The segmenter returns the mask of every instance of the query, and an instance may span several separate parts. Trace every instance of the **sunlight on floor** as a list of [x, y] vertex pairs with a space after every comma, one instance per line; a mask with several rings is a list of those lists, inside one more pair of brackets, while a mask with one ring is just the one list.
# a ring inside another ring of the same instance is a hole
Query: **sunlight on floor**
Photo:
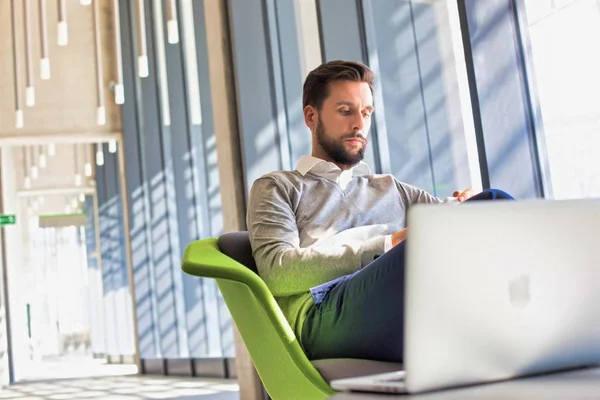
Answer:
[[237, 382], [230, 380], [215, 380], [211, 379], [162, 377], [134, 376], [115, 376], [79, 379], [62, 379], [56, 380], [19, 383], [1, 391], [0, 400], [52, 400], [75, 399], [103, 399], [126, 400], [159, 399], [177, 399], [181, 400], [194, 399], [237, 400], [239, 396]]
[[97, 360], [74, 360], [63, 359], [55, 361], [29, 365], [27, 378], [12, 386], [0, 390], [0, 400], [46, 400], [91, 399], [135, 400], [152, 399], [190, 400], [194, 399], [239, 400], [239, 388], [236, 380], [230, 380], [136, 375], [136, 367], [132, 365], [109, 365]]

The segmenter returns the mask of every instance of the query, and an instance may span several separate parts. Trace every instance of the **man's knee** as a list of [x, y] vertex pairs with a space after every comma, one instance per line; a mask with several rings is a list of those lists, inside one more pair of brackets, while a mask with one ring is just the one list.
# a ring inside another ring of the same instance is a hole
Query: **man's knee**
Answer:
[[469, 199], [469, 201], [488, 200], [516, 200], [511, 195], [499, 189], [487, 189]]

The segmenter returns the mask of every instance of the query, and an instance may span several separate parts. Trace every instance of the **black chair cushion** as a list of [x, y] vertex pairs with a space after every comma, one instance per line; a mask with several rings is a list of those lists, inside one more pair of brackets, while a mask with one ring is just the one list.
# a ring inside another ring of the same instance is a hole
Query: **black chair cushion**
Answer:
[[221, 235], [218, 239], [217, 244], [221, 252], [252, 270], [253, 272], [258, 273], [255, 261], [252, 256], [252, 251], [249, 239], [248, 231], [240, 231], [238, 232], [232, 232]]

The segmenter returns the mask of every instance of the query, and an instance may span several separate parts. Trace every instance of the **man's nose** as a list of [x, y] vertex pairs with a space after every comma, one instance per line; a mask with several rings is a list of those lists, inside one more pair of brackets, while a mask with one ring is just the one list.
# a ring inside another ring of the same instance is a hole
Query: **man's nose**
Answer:
[[363, 116], [359, 114], [357, 118], [356, 116], [353, 120], [353, 124], [352, 128], [353, 132], [357, 132], [362, 133], [364, 128], [364, 121], [362, 117]]

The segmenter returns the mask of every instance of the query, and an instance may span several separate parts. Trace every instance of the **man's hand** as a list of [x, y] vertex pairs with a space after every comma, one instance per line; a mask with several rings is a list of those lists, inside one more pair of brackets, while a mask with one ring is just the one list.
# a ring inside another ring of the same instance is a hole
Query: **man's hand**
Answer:
[[456, 197], [458, 202], [463, 202], [474, 196], [474, 191], [470, 188], [460, 192], [462, 191], [456, 191], [453, 193], [453, 197]]
[[409, 228], [405, 228], [392, 234], [392, 247], [393, 247], [405, 240], [407, 236], [407, 229]]

